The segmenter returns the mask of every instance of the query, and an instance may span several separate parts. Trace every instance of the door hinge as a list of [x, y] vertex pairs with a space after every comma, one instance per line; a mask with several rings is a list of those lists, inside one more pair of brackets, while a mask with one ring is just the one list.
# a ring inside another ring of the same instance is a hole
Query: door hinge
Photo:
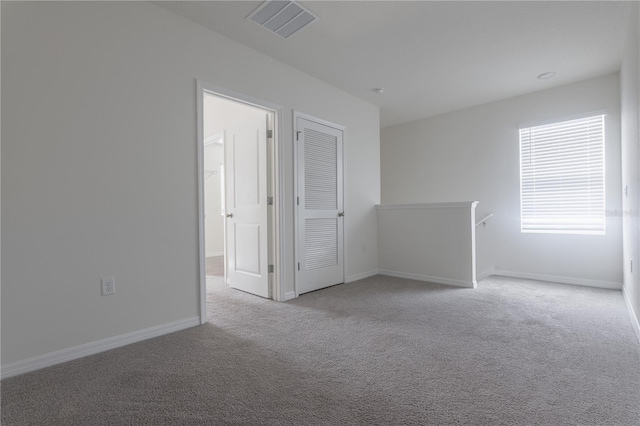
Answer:
[[267, 130], [267, 138], [272, 138], [273, 136], [273, 130]]
[[268, 273], [273, 273], [274, 271], [274, 265], [268, 265]]
[[297, 198], [297, 205], [301, 204], [300, 203], [299, 201], [300, 201], [298, 196]]
[[273, 205], [274, 201], [274, 197], [267, 197], [267, 205]]
[[298, 271], [300, 271], [300, 263], [298, 262], [297, 268], [298, 266]]

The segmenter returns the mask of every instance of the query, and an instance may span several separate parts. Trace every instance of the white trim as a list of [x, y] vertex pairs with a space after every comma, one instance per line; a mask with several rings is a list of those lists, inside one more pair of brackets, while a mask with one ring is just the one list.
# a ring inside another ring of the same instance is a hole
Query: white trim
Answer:
[[635, 333], [639, 343], [640, 343], [640, 325], [638, 317], [634, 310], [625, 287], [622, 288], [623, 297], [625, 301], [630, 317], [633, 329]]
[[470, 217], [471, 221], [470, 225], [471, 245], [470, 250], [471, 248], [471, 278], [473, 285], [474, 289], [477, 285], [477, 280], [476, 257], [476, 206], [480, 203], [476, 201], [471, 203], [470, 210]]
[[299, 254], [298, 231], [299, 217], [298, 194], [298, 155], [297, 132], [297, 115], [295, 110], [292, 110], [292, 133], [293, 155], [293, 205], [294, 217], [293, 250], [294, 254], [293, 271], [294, 269], [293, 283], [294, 293], [295, 297], [299, 297], [298, 285], [299, 281], [299, 273], [298, 266]]
[[349, 255], [347, 241], [349, 241], [349, 232], [350, 228], [349, 226], [351, 215], [349, 214], [349, 197], [347, 196], [348, 180], [348, 175], [347, 171], [348, 159], [347, 141], [348, 139], [346, 126], [339, 126], [335, 124], [332, 124], [333, 127], [339, 127], [342, 131], [342, 138], [343, 142], [342, 147], [342, 163], [343, 207], [342, 211], [346, 214], [342, 217], [343, 221], [343, 279], [345, 283], [349, 282], [347, 274], [349, 262]]
[[465, 201], [463, 202], [432, 203], [408, 204], [386, 205], [377, 205], [375, 206], [377, 210], [381, 210], [418, 209], [431, 209], [454, 208], [471, 208], [476, 206], [480, 202], [476, 201]]
[[299, 221], [297, 200], [298, 194], [298, 156], [297, 131], [297, 119], [300, 118], [333, 128], [342, 132], [342, 154], [343, 212], [345, 212], [343, 219], [343, 281], [346, 282], [347, 260], [347, 249], [348, 221], [347, 198], [346, 194], [347, 182], [346, 139], [347, 141], [346, 127], [341, 125], [293, 110], [292, 115], [293, 124], [292, 129], [292, 134], [294, 167], [293, 176], [294, 192], [293, 196], [294, 218], [294, 289], [295, 297], [299, 296], [298, 284], [299, 280], [299, 273], [297, 265], [299, 261], [298, 226]]
[[481, 272], [482, 273], [477, 274], [477, 281], [479, 282], [492, 275], [495, 275], [495, 271], [494, 267], [490, 267]]
[[528, 279], [553, 283], [576, 285], [606, 289], [621, 290], [622, 288], [622, 283], [587, 279], [583, 278], [560, 276], [510, 271], [496, 269], [494, 273], [496, 275], [507, 277], [524, 279]]
[[[333, 128], [340, 131], [344, 132], [347, 128], [345, 126], [332, 122], [325, 120], [293, 110], [294, 118], [300, 118]], [[344, 141], [344, 134], [343, 139]], [[294, 125], [295, 127], [295, 122]]]
[[200, 325], [200, 317], [193, 317], [124, 334], [61, 350], [15, 362], [2, 366], [1, 378], [4, 379], [58, 364], [131, 344], [152, 338]]
[[284, 301], [286, 301], [294, 299], [298, 297], [294, 291], [289, 292], [285, 293], [284, 297]]
[[283, 126], [283, 115], [282, 108], [278, 107], [274, 112], [273, 128], [273, 136], [274, 150], [273, 154], [274, 162], [273, 166], [274, 188], [274, 213], [273, 211], [274, 231], [273, 233], [275, 249], [273, 255], [274, 269], [273, 278], [274, 282], [273, 289], [273, 300], [280, 302], [287, 300], [285, 290], [286, 276], [285, 257], [286, 250], [285, 225], [287, 223], [286, 214], [285, 191], [284, 150], [281, 137]]
[[478, 282], [471, 282], [454, 279], [419, 274], [407, 273], [403, 272], [381, 269], [377, 271], [379, 275], [396, 277], [428, 282], [447, 285], [459, 287], [470, 288], [476, 288]]
[[216, 252], [212, 253], [206, 253], [206, 257], [217, 257], [224, 256], [224, 252]]
[[284, 189], [283, 151], [280, 134], [282, 127], [282, 110], [281, 106], [244, 94], [196, 80], [197, 94], [197, 132], [198, 194], [198, 242], [200, 301], [200, 316], [202, 324], [207, 323], [205, 254], [204, 233], [204, 165], [203, 104], [204, 92], [223, 98], [253, 106], [274, 113], [274, 130], [273, 134], [274, 154], [273, 175], [275, 191], [273, 195], [276, 201], [274, 205], [274, 222], [272, 236], [275, 247], [273, 255], [274, 272], [270, 281], [272, 298], [276, 301], [284, 301], [285, 288], [284, 271], [284, 244], [286, 240], [284, 233]]
[[272, 300], [280, 302], [284, 301], [285, 285], [285, 281], [283, 278], [285, 269], [284, 264], [284, 244], [285, 240], [284, 213], [284, 170], [281, 135], [282, 123], [282, 107], [276, 105], [272, 105], [273, 109], [272, 124], [273, 129], [272, 142], [272, 150], [270, 154], [272, 161], [269, 179], [273, 179], [270, 184], [274, 191], [271, 195], [276, 201], [273, 205], [272, 219], [270, 224], [273, 228], [270, 235], [274, 239], [271, 243], [272, 253], [271, 253], [274, 270], [272, 274], [272, 281], [271, 288]]
[[205, 84], [196, 79], [196, 127], [197, 139], [196, 137], [197, 169], [198, 213], [198, 276], [200, 291], [200, 302], [199, 306], [200, 320], [200, 324], [207, 323], [206, 304], [206, 262], [205, 255], [204, 194], [204, 96]]
[[373, 269], [375, 270], [371, 270], [364, 272], [348, 276], [345, 282], [346, 283], [348, 283], [360, 280], [371, 277], [377, 275], [378, 275], [378, 269]]

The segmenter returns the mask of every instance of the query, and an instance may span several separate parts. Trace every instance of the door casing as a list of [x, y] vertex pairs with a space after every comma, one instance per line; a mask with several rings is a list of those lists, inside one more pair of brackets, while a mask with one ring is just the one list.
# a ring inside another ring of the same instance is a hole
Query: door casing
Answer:
[[198, 212], [198, 269], [200, 296], [200, 320], [201, 324], [207, 323], [206, 288], [204, 208], [204, 92], [212, 95], [260, 108], [273, 113], [273, 144], [272, 149], [268, 156], [268, 177], [272, 183], [274, 202], [269, 217], [269, 245], [272, 251], [274, 270], [270, 278], [271, 291], [274, 301], [285, 301], [285, 294], [283, 274], [284, 270], [284, 225], [282, 219], [284, 211], [284, 189], [282, 149], [280, 139], [282, 108], [278, 105], [244, 94], [196, 80], [196, 90], [197, 160]]

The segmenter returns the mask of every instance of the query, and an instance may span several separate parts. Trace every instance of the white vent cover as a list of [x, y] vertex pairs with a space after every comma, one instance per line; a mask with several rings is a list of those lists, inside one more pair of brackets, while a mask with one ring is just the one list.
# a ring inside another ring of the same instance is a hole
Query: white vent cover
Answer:
[[303, 6], [295, 1], [267, 0], [246, 18], [273, 32], [284, 38], [289, 37], [314, 21], [319, 17]]

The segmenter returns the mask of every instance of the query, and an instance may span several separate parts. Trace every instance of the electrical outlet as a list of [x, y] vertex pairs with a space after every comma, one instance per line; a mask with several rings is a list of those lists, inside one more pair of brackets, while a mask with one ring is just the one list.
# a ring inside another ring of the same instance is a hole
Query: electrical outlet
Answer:
[[101, 279], [101, 283], [102, 293], [103, 296], [110, 295], [115, 293], [115, 278], [113, 277], [106, 277]]

